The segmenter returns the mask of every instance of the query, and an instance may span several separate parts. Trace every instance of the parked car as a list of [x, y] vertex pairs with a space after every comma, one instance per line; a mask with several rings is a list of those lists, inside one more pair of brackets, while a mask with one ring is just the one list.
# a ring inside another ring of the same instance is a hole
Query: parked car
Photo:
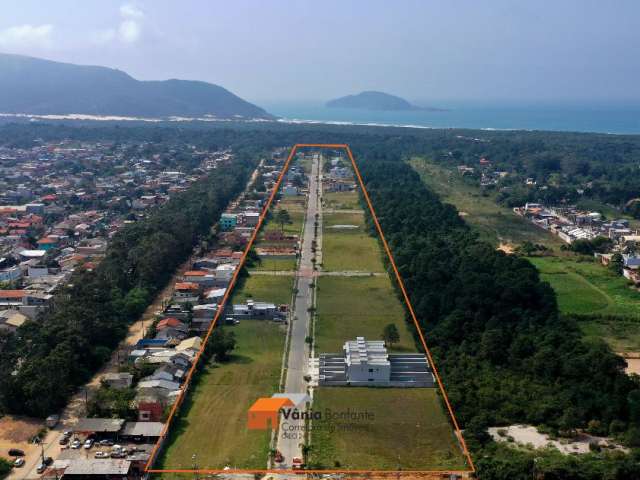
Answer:
[[91, 449], [94, 443], [94, 440], [92, 439], [87, 439], [84, 443], [84, 448], [87, 449]]
[[17, 457], [26, 455], [25, 454], [24, 451], [19, 449], [13, 448], [8, 451], [9, 456]]
[[111, 440], [107, 439], [103, 439], [98, 442], [99, 445], [104, 446], [113, 446], [114, 444], [115, 443]]
[[62, 436], [59, 441], [59, 445], [67, 445], [69, 442], [69, 437]]
[[94, 458], [100, 459], [109, 458], [109, 453], [103, 451], [99, 451], [95, 453]]
[[71, 444], [71, 448], [74, 449], [78, 449], [81, 447], [82, 443], [79, 439], [75, 438]]
[[44, 464], [47, 466], [51, 466], [49, 465], [53, 464], [53, 458], [51, 457], [45, 457], [44, 460]]
[[67, 438], [70, 438], [72, 436], [72, 432], [73, 431], [67, 430], [63, 432], [63, 436]]
[[120, 451], [112, 451], [110, 455], [111, 458], [120, 459], [126, 458], [126, 452]]
[[47, 467], [44, 463], [40, 463], [35, 471], [39, 474], [43, 473], [46, 469]]
[[25, 459], [21, 457], [17, 458], [16, 458], [13, 464], [14, 467], [19, 468], [25, 465]]

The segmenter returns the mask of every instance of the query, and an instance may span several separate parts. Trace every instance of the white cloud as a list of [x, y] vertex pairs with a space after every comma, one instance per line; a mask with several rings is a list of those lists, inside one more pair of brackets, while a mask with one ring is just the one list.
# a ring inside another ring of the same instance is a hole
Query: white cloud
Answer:
[[4, 30], [0, 31], [0, 46], [6, 48], [35, 47], [47, 47], [51, 46], [51, 37], [53, 30], [53, 25], [49, 24], [37, 25], [26, 24], [10, 27]]
[[127, 43], [133, 43], [137, 41], [140, 36], [141, 32], [141, 28], [138, 22], [131, 20], [125, 20], [121, 22], [118, 30], [120, 41]]
[[96, 32], [93, 36], [93, 41], [98, 44], [102, 45], [116, 41], [127, 44], [135, 43], [141, 37], [142, 31], [142, 22], [145, 13], [133, 4], [122, 4], [119, 10], [121, 19], [117, 28], [111, 28]]
[[134, 5], [130, 4], [125, 4], [120, 7], [120, 13], [123, 18], [130, 18], [140, 19], [144, 17], [144, 13], [140, 9]]

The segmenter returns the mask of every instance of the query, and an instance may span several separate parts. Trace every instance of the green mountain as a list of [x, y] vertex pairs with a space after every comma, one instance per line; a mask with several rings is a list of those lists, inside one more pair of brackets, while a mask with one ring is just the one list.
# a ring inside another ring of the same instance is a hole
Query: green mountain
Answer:
[[248, 118], [271, 119], [275, 118], [264, 110], [242, 99], [220, 86], [204, 82], [171, 79], [164, 81], [139, 81], [119, 70], [97, 66], [82, 66], [17, 55], [0, 54], [0, 113], [47, 114], [78, 114], [153, 117], [181, 116], [190, 117], [200, 117], [210, 115], [220, 118]]
[[347, 108], [356, 109], [379, 110], [422, 110], [439, 111], [439, 109], [431, 108], [426, 108], [413, 105], [403, 98], [382, 92], [374, 91], [364, 91], [356, 95], [349, 95], [328, 101], [325, 105], [330, 108]]

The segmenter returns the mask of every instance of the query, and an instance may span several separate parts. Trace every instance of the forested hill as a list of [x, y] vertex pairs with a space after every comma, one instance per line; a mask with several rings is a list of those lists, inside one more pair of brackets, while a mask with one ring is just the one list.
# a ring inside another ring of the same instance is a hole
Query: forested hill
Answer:
[[274, 119], [266, 111], [242, 99], [220, 86], [204, 82], [171, 79], [164, 81], [138, 81], [122, 71], [98, 66], [81, 66], [16, 55], [0, 54], [0, 113], [43, 114], [84, 114], [110, 116], [155, 117], [183, 116], [188, 117], [200, 117], [211, 115], [220, 118], [245, 118]]
[[325, 105], [330, 108], [350, 108], [372, 110], [418, 110], [421, 108], [411, 104], [403, 98], [382, 92], [372, 91], [365, 91], [355, 95], [349, 95], [328, 101]]

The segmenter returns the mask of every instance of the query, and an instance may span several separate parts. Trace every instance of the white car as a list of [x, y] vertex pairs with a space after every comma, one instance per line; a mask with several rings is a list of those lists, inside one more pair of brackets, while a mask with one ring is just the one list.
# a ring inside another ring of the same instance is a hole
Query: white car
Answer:
[[78, 449], [82, 446], [82, 442], [78, 439], [75, 439], [71, 444], [71, 448], [74, 449]]
[[94, 443], [94, 440], [92, 439], [87, 439], [84, 443], [84, 448], [87, 449], [91, 449]]
[[19, 468], [23, 466], [24, 466], [25, 462], [24, 458], [16, 458], [16, 459], [13, 464], [14, 467]]
[[101, 458], [108, 458], [110, 457], [109, 453], [103, 451], [99, 451], [95, 453], [94, 458], [98, 459]]

